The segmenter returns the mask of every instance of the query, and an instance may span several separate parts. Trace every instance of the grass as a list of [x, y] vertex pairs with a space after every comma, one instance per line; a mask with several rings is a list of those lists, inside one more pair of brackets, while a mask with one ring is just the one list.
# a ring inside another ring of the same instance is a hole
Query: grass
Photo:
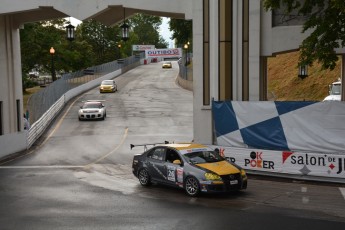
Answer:
[[317, 63], [310, 67], [308, 67], [308, 77], [301, 79], [298, 76], [298, 70], [297, 65], [299, 57], [299, 52], [293, 52], [289, 53], [283, 54], [268, 59], [268, 100], [285, 101], [322, 101], [328, 94], [328, 85], [337, 80], [341, 75], [340, 59], [338, 60], [336, 68], [332, 71], [328, 70], [321, 70], [321, 64]]
[[23, 111], [26, 111], [27, 110], [27, 106], [28, 100], [32, 94], [36, 93], [37, 92], [42, 89], [40, 86], [36, 86], [36, 87], [26, 89], [23, 93]]

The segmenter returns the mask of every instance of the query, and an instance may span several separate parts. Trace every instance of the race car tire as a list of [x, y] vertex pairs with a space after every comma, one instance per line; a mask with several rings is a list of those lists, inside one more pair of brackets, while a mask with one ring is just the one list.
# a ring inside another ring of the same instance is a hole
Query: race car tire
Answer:
[[195, 177], [191, 176], [190, 176], [186, 178], [184, 186], [185, 190], [185, 191], [189, 196], [194, 197], [198, 196], [200, 192], [200, 187], [199, 182]]
[[147, 169], [144, 168], [140, 170], [138, 174], [138, 178], [141, 185], [144, 186], [149, 186], [151, 183], [151, 178], [147, 170]]

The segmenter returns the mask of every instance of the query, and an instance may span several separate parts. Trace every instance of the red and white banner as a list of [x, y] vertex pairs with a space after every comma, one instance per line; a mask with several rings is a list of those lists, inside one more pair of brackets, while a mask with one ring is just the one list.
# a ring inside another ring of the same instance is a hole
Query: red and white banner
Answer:
[[146, 58], [156, 58], [160, 57], [167, 58], [178, 58], [182, 57], [182, 52], [181, 48], [176, 48], [172, 49], [159, 49], [145, 50], [145, 54]]
[[211, 145], [210, 147], [214, 149], [218, 148], [228, 160], [237, 164], [245, 169], [259, 171], [277, 173], [290, 174], [308, 176], [333, 177], [334, 178], [345, 178], [345, 154], [339, 154], [304, 152], [281, 151], [277, 151], [257, 149], [247, 149], [227, 147]]

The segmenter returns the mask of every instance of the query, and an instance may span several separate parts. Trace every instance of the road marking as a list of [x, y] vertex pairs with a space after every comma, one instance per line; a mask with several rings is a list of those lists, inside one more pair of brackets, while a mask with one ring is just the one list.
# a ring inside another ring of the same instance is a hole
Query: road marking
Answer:
[[[304, 204], [308, 204], [310, 200], [309, 201], [309, 196], [302, 196], [302, 203]], [[301, 192], [303, 193], [307, 193], [307, 187], [301, 187]]]
[[45, 145], [45, 144], [55, 132], [56, 131], [58, 127], [60, 127], [62, 122], [71, 108], [75, 103], [78, 100], [83, 96], [83, 94], [81, 95], [73, 101], [64, 114], [58, 122], [56, 126], [54, 128], [40, 145], [32, 150], [24, 154], [9, 160], [2, 163], [0, 165], [3, 165], [12, 161], [19, 159], [23, 157], [31, 154], [36, 151], [40, 148]]
[[125, 129], [125, 132], [119, 145], [118, 145], [108, 153], [93, 162], [89, 163], [89, 164], [77, 166], [61, 165], [40, 166], [1, 166], [2, 165], [28, 155], [32, 153], [45, 144], [55, 132], [61, 125], [62, 122], [66, 116], [69, 111], [75, 103], [76, 101], [80, 99], [83, 95], [81, 95], [71, 103], [71, 104], [65, 112], [54, 128], [49, 134], [47, 138], [42, 142], [42, 144], [35, 149], [30, 151], [27, 153], [2, 163], [0, 166], [0, 169], [23, 169], [28, 168], [26, 169], [47, 168], [57, 168], [61, 169], [76, 168], [81, 168], [88, 167], [99, 162], [115, 152], [120, 147], [122, 146], [128, 134], [128, 128]]
[[339, 187], [339, 189], [345, 200], [345, 188], [343, 188]]
[[104, 159], [113, 153], [122, 146], [124, 142], [127, 137], [128, 133], [128, 127], [127, 129], [126, 127], [125, 132], [122, 138], [122, 139], [119, 144], [118, 146], [117, 146], [108, 153], [101, 157], [95, 161], [86, 165], [85, 166], [85, 167], [92, 166], [90, 165], [95, 164]]
[[53, 165], [43, 166], [39, 166], [35, 165], [37, 166], [0, 166], [0, 169], [45, 169], [43, 168], [52, 169], [72, 169], [79, 168], [83, 168], [86, 166], [82, 166], [70, 165], [71, 166], [65, 165]]

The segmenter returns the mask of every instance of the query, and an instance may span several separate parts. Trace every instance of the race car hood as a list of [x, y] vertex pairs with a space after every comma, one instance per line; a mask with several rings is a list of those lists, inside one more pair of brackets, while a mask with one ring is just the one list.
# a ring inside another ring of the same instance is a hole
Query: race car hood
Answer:
[[228, 162], [224, 160], [225, 161], [216, 162], [212, 163], [208, 163], [196, 164], [196, 166], [209, 170], [219, 175], [226, 175], [231, 174], [240, 173], [240, 171], [239, 169]]
[[114, 87], [111, 85], [101, 85], [100, 88], [102, 88], [109, 89]]
[[99, 112], [100, 109], [94, 108], [88, 108], [86, 109], [80, 109], [80, 112], [87, 112], [85, 113], [90, 112]]

